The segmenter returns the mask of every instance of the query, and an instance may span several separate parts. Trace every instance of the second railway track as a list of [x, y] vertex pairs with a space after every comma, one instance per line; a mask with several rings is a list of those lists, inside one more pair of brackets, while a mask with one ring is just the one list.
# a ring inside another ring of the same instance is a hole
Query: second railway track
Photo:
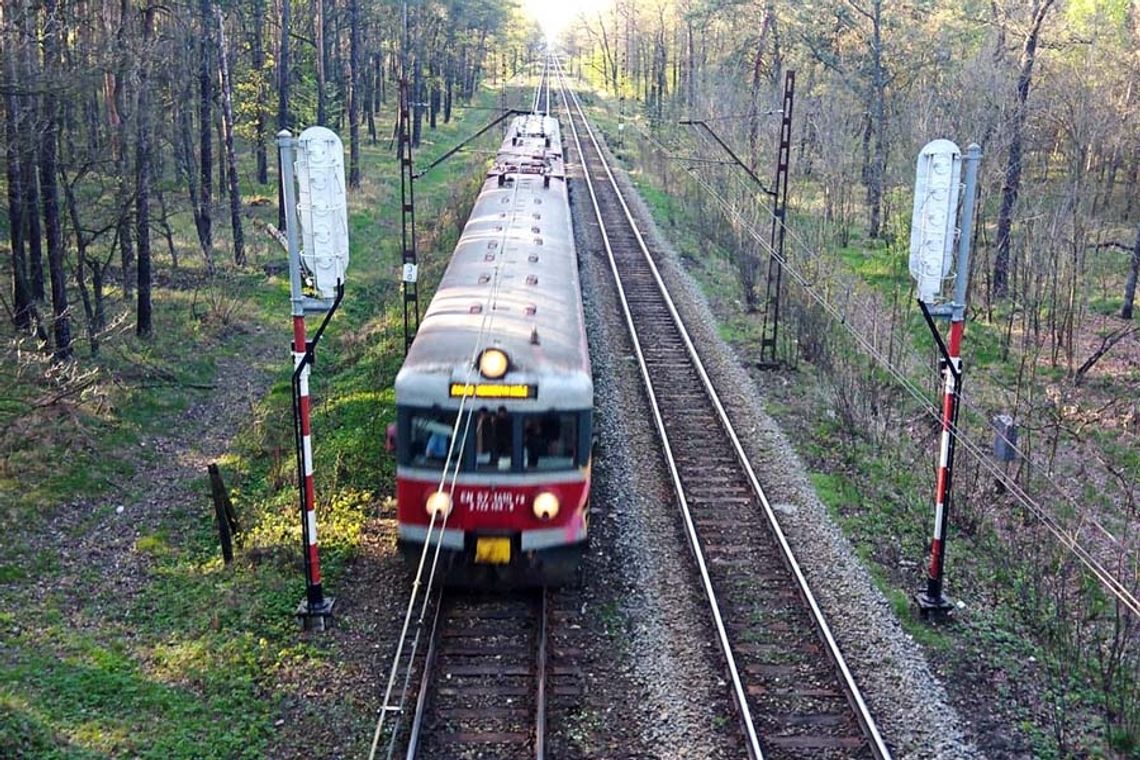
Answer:
[[596, 210], [652, 404], [682, 506], [686, 531], [704, 581], [750, 756], [776, 758], [886, 758], [890, 756], [750, 468], [729, 421], [655, 269], [651, 256], [581, 109], [563, 79], [562, 92], [574, 145]]

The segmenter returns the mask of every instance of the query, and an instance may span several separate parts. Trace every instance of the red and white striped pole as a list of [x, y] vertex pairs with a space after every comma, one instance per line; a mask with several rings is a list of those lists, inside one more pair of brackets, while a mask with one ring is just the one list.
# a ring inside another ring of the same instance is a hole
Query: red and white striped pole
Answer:
[[951, 322], [949, 341], [947, 349], [948, 359], [943, 369], [945, 381], [942, 409], [942, 424], [939, 460], [935, 494], [935, 517], [926, 592], [923, 601], [923, 608], [947, 608], [951, 605], [943, 596], [943, 575], [945, 559], [945, 539], [950, 503], [959, 401], [961, 370], [961, 341], [964, 330], [964, 319], [956, 319]]
[[303, 315], [293, 315], [294, 336], [293, 351], [295, 373], [299, 371], [297, 383], [297, 411], [300, 433], [300, 461], [303, 527], [302, 533], [305, 544], [305, 564], [307, 588], [306, 600], [310, 611], [321, 609], [324, 605], [321, 581], [315, 510], [315, 496], [313, 454], [311, 431], [311, 403], [309, 391], [310, 362], [306, 361], [306, 327]]

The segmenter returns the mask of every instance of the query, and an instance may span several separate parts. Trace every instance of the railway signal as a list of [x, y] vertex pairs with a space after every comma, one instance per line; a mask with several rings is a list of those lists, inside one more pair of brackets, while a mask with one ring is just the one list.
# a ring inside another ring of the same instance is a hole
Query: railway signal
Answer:
[[[946, 530], [950, 508], [954, 454], [962, 379], [961, 345], [964, 327], [969, 267], [969, 248], [972, 226], [978, 164], [982, 151], [976, 143], [969, 146], [966, 158], [966, 179], [960, 232], [956, 227], [962, 157], [958, 146], [949, 140], [939, 139], [930, 142], [920, 151], [917, 164], [910, 255], [910, 271], [916, 282], [919, 305], [941, 353], [944, 388], [941, 415], [941, 433], [935, 493], [935, 513], [926, 587], [915, 596], [923, 617], [943, 614], [954, 606], [942, 591], [946, 551]], [[954, 293], [950, 302], [938, 302], [945, 281], [950, 272], [956, 234], [958, 246]], [[950, 319], [949, 343], [944, 341], [934, 321], [936, 317]]]
[[[296, 140], [287, 129], [278, 133], [282, 195], [284, 199], [291, 293], [294, 372], [292, 377], [294, 424], [306, 592], [295, 613], [305, 628], [323, 630], [332, 613], [334, 599], [324, 596], [321, 580], [317, 536], [310, 398], [308, 382], [316, 345], [343, 298], [345, 274], [348, 262], [348, 237], [343, 145], [337, 135], [324, 127], [309, 127]], [[323, 319], [312, 339], [306, 339], [306, 314], [324, 314]], [[306, 295], [304, 285], [307, 281], [318, 296]]]

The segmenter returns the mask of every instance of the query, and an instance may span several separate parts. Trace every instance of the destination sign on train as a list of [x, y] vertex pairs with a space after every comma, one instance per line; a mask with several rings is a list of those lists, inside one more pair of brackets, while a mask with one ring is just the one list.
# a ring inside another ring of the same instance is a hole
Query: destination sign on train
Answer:
[[485, 383], [475, 384], [451, 383], [450, 388], [450, 397], [458, 397], [473, 396], [477, 398], [510, 399], [525, 399], [537, 397], [537, 386], [525, 384], [503, 384], [499, 383], [491, 384]]

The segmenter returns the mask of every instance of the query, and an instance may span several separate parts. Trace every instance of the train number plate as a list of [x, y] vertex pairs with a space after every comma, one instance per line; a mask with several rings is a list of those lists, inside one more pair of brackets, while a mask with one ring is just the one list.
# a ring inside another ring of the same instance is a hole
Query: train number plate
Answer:
[[476, 539], [475, 558], [475, 563], [498, 564], [506, 564], [510, 563], [511, 547], [510, 537], [481, 537]]

